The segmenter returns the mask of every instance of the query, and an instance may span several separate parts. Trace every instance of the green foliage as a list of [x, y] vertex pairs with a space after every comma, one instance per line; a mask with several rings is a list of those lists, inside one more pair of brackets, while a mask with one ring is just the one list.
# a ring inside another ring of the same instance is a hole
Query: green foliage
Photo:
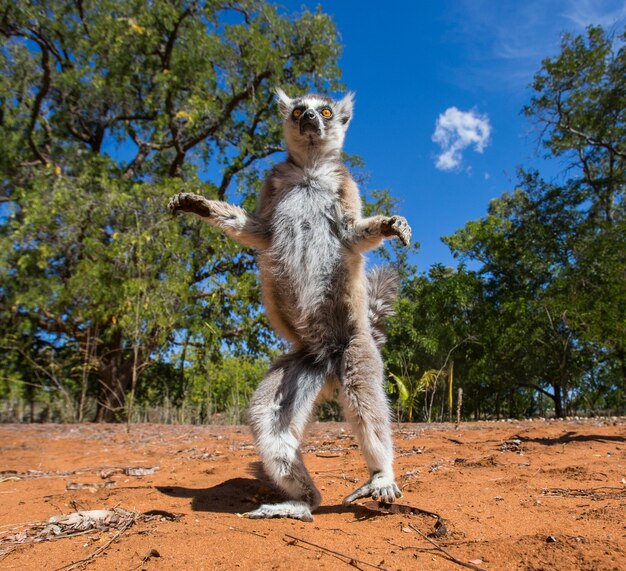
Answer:
[[[108, 0], [1, 3], [0, 15], [0, 302], [0, 419], [67, 420], [239, 421], [251, 392], [280, 346], [263, 314], [253, 254], [189, 217], [173, 221], [164, 209], [169, 196], [185, 189], [252, 208], [265, 170], [282, 143], [273, 100], [275, 86], [288, 85], [291, 93], [339, 89], [337, 32], [330, 18], [319, 10], [292, 15], [261, 0], [218, 2]], [[600, 28], [590, 27], [584, 37], [564, 36], [560, 55], [544, 61], [533, 83], [534, 95], [523, 111], [539, 125], [545, 152], [568, 166], [559, 179], [547, 181], [538, 173], [520, 169], [517, 188], [490, 203], [488, 214], [444, 239], [460, 262], [456, 269], [435, 265], [423, 276], [408, 263], [408, 253], [393, 240], [378, 252], [378, 260], [395, 264], [404, 280], [396, 314], [389, 322], [385, 357], [389, 373], [388, 387], [400, 419], [446, 419], [451, 413], [452, 365], [455, 385], [464, 389], [464, 416], [514, 416], [554, 411], [558, 416], [577, 409], [624, 411], [626, 404], [626, 35], [615, 40]], [[399, 204], [385, 191], [371, 191], [363, 205], [366, 212], [396, 213]], [[339, 417], [335, 402], [321, 410], [325, 418]], [[345, 157], [353, 166], [362, 167], [357, 157]]]
[[[457, 373], [467, 370], [470, 361], [477, 352], [476, 335], [474, 324], [481, 300], [481, 283], [477, 276], [461, 265], [457, 270], [439, 265], [434, 265], [428, 275], [415, 276], [405, 281], [395, 314], [389, 321], [387, 333], [389, 340], [384, 352], [389, 374], [394, 383], [391, 390], [392, 396], [397, 391], [400, 417], [403, 413], [411, 421], [422, 397], [423, 419], [430, 420], [433, 416], [434, 398], [439, 388], [443, 387], [442, 380], [446, 378], [448, 369], [453, 359]], [[438, 415], [443, 415], [444, 406], [437, 404]], [[398, 381], [404, 385], [405, 390], [400, 389]]]
[[[425, 419], [430, 423], [432, 414], [432, 405], [439, 381], [445, 374], [445, 370], [441, 369], [439, 370], [431, 369], [424, 372], [420, 378], [407, 376], [403, 377], [397, 375], [389, 370], [389, 376], [391, 380], [388, 385], [388, 392], [393, 395], [397, 392], [399, 402], [406, 411], [406, 420], [413, 423], [414, 417], [414, 413], [419, 403], [420, 397], [424, 394], [425, 402]], [[430, 391], [430, 402], [428, 399]], [[399, 406], [397, 411], [400, 412]]]
[[[560, 55], [545, 61], [533, 84], [535, 93], [524, 112], [539, 124], [547, 156], [567, 161], [567, 167], [559, 181], [545, 181], [539, 172], [519, 171], [517, 188], [490, 203], [487, 216], [469, 223], [444, 240], [461, 263], [457, 270], [434, 265], [429, 274], [407, 278], [396, 316], [391, 320], [386, 355], [401, 413], [413, 411], [407, 406], [409, 387], [419, 387], [427, 373], [436, 380], [432, 391], [419, 392], [425, 419], [444, 418], [452, 403], [443, 381], [444, 371], [454, 359], [455, 383], [464, 389], [464, 410], [476, 416], [525, 415], [553, 411], [558, 417], [579, 409], [624, 411], [626, 388], [626, 195], [626, 36], [613, 40], [601, 28], [591, 27], [583, 37], [564, 36]], [[399, 393], [399, 379], [407, 390]]]
[[567, 158], [570, 162], [563, 181], [548, 183], [537, 173], [520, 170], [518, 189], [491, 202], [488, 217], [470, 223], [446, 240], [455, 255], [466, 261], [479, 261], [485, 290], [481, 337], [490, 339], [484, 345], [491, 374], [502, 378], [502, 388], [511, 395], [525, 387], [552, 398], [557, 416], [564, 415], [593, 386], [603, 386], [606, 397], [602, 406], [623, 410], [626, 381], [624, 319], [626, 312], [626, 246], [624, 239], [626, 216], [626, 115], [624, 111], [626, 88], [626, 49], [622, 41], [615, 42], [600, 28], [590, 26], [585, 37], [564, 36], [560, 55], [545, 61], [533, 84], [536, 94], [524, 111], [542, 127], [544, 145], [550, 156]]
[[[185, 366], [176, 368], [170, 363], [154, 363], [146, 374], [151, 379], [151, 383], [142, 383], [136, 396], [135, 419], [152, 418], [162, 421], [191, 422], [241, 423], [245, 421], [245, 408], [254, 389], [267, 370], [269, 363], [268, 358], [240, 357], [226, 354], [216, 362], [192, 353]], [[162, 411], [169, 409], [175, 411], [171, 418], [163, 420]]]
[[[292, 92], [339, 88], [337, 32], [330, 18], [319, 11], [291, 15], [263, 1], [217, 2], [107, 0], [103, 2], [56, 0], [42, 4], [36, 1], [2, 4], [0, 30], [4, 41], [0, 53], [0, 319], [0, 361], [7, 372], [2, 390], [11, 396], [21, 382], [26, 399], [55, 394], [66, 402], [66, 418], [110, 420], [123, 418], [135, 395], [142, 407], [151, 383], [158, 384], [179, 368], [182, 386], [171, 388], [178, 403], [195, 401], [196, 389], [212, 402], [209, 413], [241, 409], [255, 376], [277, 343], [262, 313], [253, 255], [195, 220], [172, 220], [165, 208], [169, 195], [189, 189], [214, 198], [228, 198], [251, 208], [269, 157], [281, 150], [281, 131], [274, 107], [274, 87], [287, 84]], [[193, 369], [192, 355], [205, 364], [203, 382]]]
[[[389, 264], [393, 265], [398, 274], [402, 278], [407, 278], [416, 272], [416, 268], [408, 262], [411, 253], [416, 254], [419, 249], [419, 243], [415, 242], [411, 246], [407, 248], [398, 240], [386, 240], [376, 251], [373, 256], [374, 263]], [[378, 214], [389, 215], [396, 214], [401, 211], [401, 206], [398, 200], [390, 194], [388, 190], [382, 189], [373, 189], [364, 196], [363, 205], [363, 216], [370, 216]], [[360, 182], [362, 187], [365, 187], [367, 177], [364, 173], [357, 173], [356, 179]]]

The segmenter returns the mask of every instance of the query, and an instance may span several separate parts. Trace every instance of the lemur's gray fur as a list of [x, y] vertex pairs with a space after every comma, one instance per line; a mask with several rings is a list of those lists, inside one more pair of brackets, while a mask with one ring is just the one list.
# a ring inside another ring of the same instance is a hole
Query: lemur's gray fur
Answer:
[[265, 471], [290, 499], [281, 503], [264, 505], [246, 515], [251, 518], [288, 517], [311, 522], [312, 513], [320, 504], [321, 497], [304, 464], [299, 448], [304, 429], [321, 397], [338, 389], [345, 416], [352, 424], [369, 468], [370, 480], [344, 499], [344, 506], [367, 495], [388, 503], [402, 495], [394, 480], [392, 442], [389, 411], [385, 393], [380, 348], [384, 341], [380, 320], [391, 311], [391, 303], [397, 288], [395, 276], [385, 269], [365, 274], [363, 252], [377, 247], [384, 238], [396, 236], [407, 246], [412, 232], [406, 220], [399, 216], [362, 218], [359, 190], [341, 159], [341, 149], [352, 114], [352, 93], [337, 101], [316, 94], [292, 99], [277, 89], [278, 103], [283, 118], [288, 159], [272, 169], [260, 193], [256, 215], [235, 206], [186, 192], [173, 196], [168, 205], [172, 213], [192, 212], [239, 243], [257, 250], [263, 298], [270, 324], [291, 344], [291, 351], [277, 360], [259, 386], [249, 408], [249, 420]]

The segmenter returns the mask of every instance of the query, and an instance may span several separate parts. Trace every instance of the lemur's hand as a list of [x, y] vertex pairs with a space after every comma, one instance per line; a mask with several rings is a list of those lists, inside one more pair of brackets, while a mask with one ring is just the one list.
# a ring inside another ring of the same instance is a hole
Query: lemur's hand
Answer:
[[209, 200], [197, 194], [183, 192], [173, 196], [168, 203], [168, 208], [174, 216], [181, 212], [190, 212], [203, 217], [210, 217], [212, 212]]
[[381, 228], [382, 234], [387, 237], [396, 236], [400, 239], [405, 246], [409, 246], [411, 238], [411, 228], [405, 218], [401, 216], [392, 216], [383, 221]]

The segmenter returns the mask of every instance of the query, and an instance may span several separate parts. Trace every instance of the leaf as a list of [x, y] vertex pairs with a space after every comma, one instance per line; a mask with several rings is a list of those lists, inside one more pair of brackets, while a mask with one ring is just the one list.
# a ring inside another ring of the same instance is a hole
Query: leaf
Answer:
[[160, 469], [159, 465], [154, 467], [144, 468], [142, 467], [126, 468], [125, 467], [123, 471], [125, 475], [134, 476], [144, 476], [153, 474]]
[[140, 26], [134, 18], [128, 18], [128, 22], [130, 26], [133, 31], [139, 34], [143, 34], [147, 31], [144, 27]]
[[396, 384], [401, 401], [407, 401], [409, 398], [409, 391], [404, 380], [400, 377], [389, 371], [389, 375], [393, 380]]
[[182, 119], [186, 120], [189, 124], [193, 124], [193, 119], [190, 113], [180, 110], [182, 111], [178, 111], [175, 115], [176, 119]]

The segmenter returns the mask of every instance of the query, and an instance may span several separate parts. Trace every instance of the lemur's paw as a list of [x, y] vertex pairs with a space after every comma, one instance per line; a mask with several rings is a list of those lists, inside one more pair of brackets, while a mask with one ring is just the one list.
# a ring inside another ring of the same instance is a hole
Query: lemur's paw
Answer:
[[298, 501], [288, 501], [275, 504], [264, 504], [255, 510], [241, 515], [244, 517], [253, 519], [272, 518], [289, 518], [309, 522], [313, 521], [313, 517], [311, 513], [310, 507], [306, 502]]
[[190, 193], [180, 193], [171, 197], [168, 203], [168, 208], [171, 214], [175, 216], [179, 212], [185, 210], [185, 205], [188, 201], [188, 197], [191, 196]]
[[412, 231], [410, 226], [405, 218], [401, 216], [390, 216], [385, 222], [384, 234], [388, 236], [397, 236], [406, 247], [410, 245]]
[[174, 216], [180, 212], [190, 212], [206, 217], [211, 215], [211, 211], [209, 205], [209, 201], [205, 198], [196, 194], [183, 192], [171, 197], [168, 203], [168, 209]]
[[347, 506], [356, 500], [366, 497], [371, 497], [375, 500], [387, 503], [392, 503], [398, 498], [402, 497], [402, 493], [395, 482], [392, 476], [380, 474], [375, 474], [369, 481], [344, 499], [342, 503]]

